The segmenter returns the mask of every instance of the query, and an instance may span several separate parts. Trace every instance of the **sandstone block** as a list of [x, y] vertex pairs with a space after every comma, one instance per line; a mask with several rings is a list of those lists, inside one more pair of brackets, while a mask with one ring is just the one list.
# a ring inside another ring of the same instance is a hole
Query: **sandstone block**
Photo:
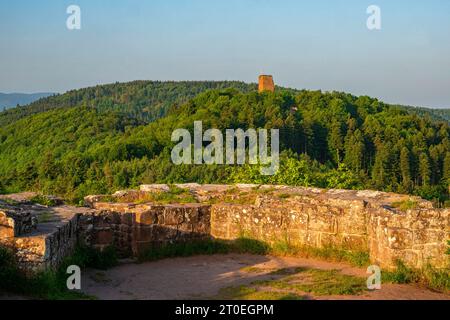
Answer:
[[94, 230], [94, 238], [93, 240], [95, 244], [104, 245], [112, 245], [113, 241], [113, 231], [110, 229], [103, 229], [99, 230]]

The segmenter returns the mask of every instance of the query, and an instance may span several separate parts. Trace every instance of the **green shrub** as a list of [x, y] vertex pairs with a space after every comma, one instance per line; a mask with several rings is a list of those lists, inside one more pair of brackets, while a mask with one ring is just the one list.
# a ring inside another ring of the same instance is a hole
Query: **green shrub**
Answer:
[[113, 246], [108, 247], [101, 251], [90, 247], [78, 245], [74, 252], [70, 257], [66, 258], [62, 265], [63, 269], [65, 269], [71, 265], [76, 265], [82, 268], [92, 268], [104, 270], [108, 269], [117, 265], [118, 259], [118, 255], [116, 250]]
[[387, 282], [401, 284], [416, 283], [424, 285], [429, 288], [443, 292], [450, 292], [450, 269], [438, 269], [434, 268], [429, 265], [424, 268], [420, 270], [407, 267], [402, 261], [398, 260], [396, 263], [396, 268], [394, 271], [382, 272], [382, 281]]
[[412, 269], [406, 266], [402, 261], [398, 260], [396, 262], [396, 270], [392, 272], [388, 271], [389, 272], [383, 272], [382, 275], [382, 280], [388, 282], [400, 284], [405, 284], [415, 282], [419, 282], [420, 278], [416, 272]]
[[19, 269], [11, 252], [4, 248], [0, 247], [0, 291], [2, 291], [29, 296], [34, 298], [54, 300], [75, 299], [88, 299], [93, 298], [76, 291], [72, 291], [67, 289], [66, 283], [68, 275], [66, 272], [68, 266], [72, 265], [76, 265], [82, 268], [89, 268], [106, 269], [117, 264], [117, 257], [116, 250], [112, 247], [107, 248], [101, 252], [97, 250], [83, 246], [77, 246], [73, 254], [64, 260], [57, 270], [49, 270], [26, 277]]
[[247, 253], [261, 255], [268, 254], [270, 251], [270, 247], [267, 243], [257, 240], [245, 237], [241, 237], [231, 243], [233, 250], [233, 251], [241, 253]]
[[275, 255], [296, 256], [301, 256], [309, 259], [309, 257], [341, 262], [342, 261], [347, 262], [358, 267], [368, 266], [370, 263], [369, 254], [367, 251], [355, 250], [348, 250], [331, 246], [326, 246], [321, 248], [317, 248], [309, 246], [298, 246], [292, 245], [287, 241], [277, 241], [270, 248], [270, 253]]
[[198, 240], [200, 241], [195, 241], [183, 243], [169, 244], [158, 247], [154, 247], [144, 251], [139, 257], [139, 261], [151, 261], [174, 257], [184, 257], [196, 255], [201, 255], [224, 254], [231, 252], [231, 248], [227, 243], [223, 241], [213, 240]]
[[12, 253], [10, 250], [0, 246], [0, 292], [3, 291], [8, 292], [13, 291], [17, 287], [21, 288], [24, 286], [26, 279], [19, 270], [17, 266]]
[[392, 206], [401, 210], [404, 211], [415, 209], [419, 206], [418, 205], [417, 201], [409, 200], [404, 200], [406, 201], [401, 201], [392, 203]]
[[37, 195], [30, 199], [31, 202], [42, 205], [50, 207], [56, 205], [56, 201], [44, 195]]

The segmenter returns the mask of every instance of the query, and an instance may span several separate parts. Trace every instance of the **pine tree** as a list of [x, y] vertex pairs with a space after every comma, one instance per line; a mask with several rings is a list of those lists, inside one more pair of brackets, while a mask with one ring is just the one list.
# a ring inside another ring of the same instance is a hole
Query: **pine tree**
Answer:
[[444, 183], [446, 183], [449, 187], [450, 189], [450, 152], [447, 152], [447, 153], [444, 160], [443, 169], [443, 177]]
[[353, 133], [348, 136], [346, 140], [345, 151], [345, 164], [351, 169], [358, 174], [363, 167], [364, 151], [364, 139], [362, 134], [360, 130], [356, 129]]
[[342, 132], [341, 124], [337, 121], [334, 121], [332, 125], [329, 140], [329, 148], [336, 163], [340, 165], [341, 159], [341, 154], [344, 148], [344, 140]]
[[431, 174], [430, 169], [430, 162], [428, 157], [426, 153], [422, 153], [420, 156], [419, 161], [419, 170], [421, 181], [421, 185], [424, 186], [428, 186], [430, 183], [430, 178]]
[[411, 181], [411, 174], [410, 159], [410, 155], [409, 151], [407, 147], [403, 147], [401, 151], [400, 158], [400, 166], [402, 177], [402, 183], [405, 189], [409, 191], [411, 187], [412, 182]]
[[304, 140], [304, 153], [311, 156], [313, 155], [314, 147], [314, 138], [315, 138], [314, 134], [313, 125], [313, 121], [310, 117], [303, 119], [302, 128]]

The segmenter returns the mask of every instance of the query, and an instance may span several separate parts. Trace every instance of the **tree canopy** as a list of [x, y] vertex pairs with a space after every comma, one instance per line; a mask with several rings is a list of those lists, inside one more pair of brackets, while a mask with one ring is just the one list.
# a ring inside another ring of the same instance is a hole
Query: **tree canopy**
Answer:
[[[136, 186], [143, 183], [175, 183], [188, 182], [211, 183], [242, 182], [285, 184], [334, 188], [362, 189], [367, 188], [415, 194], [442, 202], [448, 199], [450, 156], [450, 128], [448, 122], [413, 112], [408, 108], [389, 105], [369, 97], [356, 97], [347, 93], [298, 90], [278, 88], [275, 93], [256, 93], [256, 86], [237, 82], [186, 82], [180, 83], [135, 82], [127, 84], [116, 84], [85, 89], [43, 99], [28, 106], [10, 110], [0, 114], [0, 164], [1, 188], [7, 191], [34, 190], [62, 195], [73, 200], [78, 200], [86, 194], [109, 192]], [[179, 128], [193, 129], [194, 121], [202, 121], [204, 128], [215, 128], [223, 130], [230, 128], [280, 128], [281, 169], [275, 176], [262, 176], [256, 166], [184, 165], [177, 166], [171, 163], [170, 152], [174, 144], [171, 140], [172, 130]]]

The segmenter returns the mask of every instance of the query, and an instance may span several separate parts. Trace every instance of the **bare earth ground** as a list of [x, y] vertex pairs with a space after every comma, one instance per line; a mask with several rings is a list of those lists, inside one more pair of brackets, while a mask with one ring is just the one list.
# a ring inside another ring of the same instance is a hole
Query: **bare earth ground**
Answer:
[[[154, 300], [201, 299], [218, 298], [220, 289], [233, 286], [247, 285], [258, 280], [268, 280], [273, 279], [269, 272], [279, 269], [300, 267], [323, 270], [339, 269], [343, 274], [367, 278], [366, 270], [339, 263], [328, 262], [311, 259], [282, 257], [231, 254], [229, 255], [199, 256], [184, 258], [176, 258], [140, 264], [127, 263], [106, 271], [90, 270], [83, 271], [82, 288], [84, 293], [108, 300], [114, 299], [127, 300], [131, 299]], [[404, 300], [450, 300], [450, 295], [435, 292], [413, 285], [383, 284], [381, 290], [369, 291], [357, 296], [346, 295], [332, 296], [316, 296], [304, 293], [303, 299], [323, 299]]]

